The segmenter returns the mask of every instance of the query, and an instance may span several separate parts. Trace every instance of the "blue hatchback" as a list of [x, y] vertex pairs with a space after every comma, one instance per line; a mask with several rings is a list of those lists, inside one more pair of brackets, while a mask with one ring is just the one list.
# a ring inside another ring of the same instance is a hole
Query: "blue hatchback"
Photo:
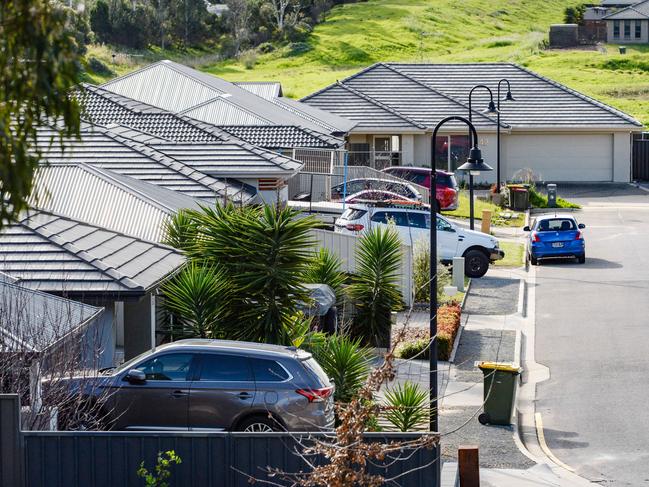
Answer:
[[528, 251], [529, 258], [532, 265], [537, 265], [540, 259], [548, 258], [575, 257], [579, 263], [585, 263], [585, 240], [581, 230], [585, 228], [585, 224], [578, 224], [572, 215], [555, 215], [539, 215], [533, 222], [531, 226], [526, 226], [524, 230], [530, 232]]

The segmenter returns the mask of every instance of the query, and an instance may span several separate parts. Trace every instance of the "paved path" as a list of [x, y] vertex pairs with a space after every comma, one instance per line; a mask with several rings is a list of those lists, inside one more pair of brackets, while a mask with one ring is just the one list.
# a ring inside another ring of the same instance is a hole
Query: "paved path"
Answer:
[[554, 455], [585, 477], [606, 486], [649, 486], [649, 253], [649, 194], [638, 189], [621, 186], [609, 187], [603, 190], [589, 186], [568, 188], [562, 194], [584, 205], [584, 211], [576, 215], [586, 225], [587, 261], [585, 265], [568, 262], [545, 264], [536, 269], [536, 361], [550, 368], [550, 380], [537, 384], [537, 409], [542, 415], [546, 440]]

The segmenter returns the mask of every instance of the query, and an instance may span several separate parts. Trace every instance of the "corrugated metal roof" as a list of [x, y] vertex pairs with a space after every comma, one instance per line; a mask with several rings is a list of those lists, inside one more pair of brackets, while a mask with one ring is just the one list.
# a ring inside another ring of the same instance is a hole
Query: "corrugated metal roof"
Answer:
[[[145, 67], [134, 72], [107, 82], [102, 87], [110, 91], [174, 112], [191, 113], [187, 110], [203, 105], [200, 110], [192, 111], [192, 117], [211, 123], [216, 123], [220, 116], [218, 112], [227, 108], [231, 110], [230, 121], [222, 124], [229, 125], [243, 123], [231, 120], [235, 113], [240, 117], [247, 113], [253, 126], [266, 123], [278, 125], [290, 125], [305, 126], [318, 131], [325, 129], [331, 133], [338, 132], [346, 132], [350, 122], [332, 114], [321, 114], [322, 120], [317, 113], [305, 107], [303, 111], [297, 109], [299, 102], [280, 103], [281, 98], [268, 100], [225, 80], [170, 61], [166, 60]], [[234, 110], [235, 105], [239, 111]]]
[[206, 102], [181, 112], [180, 114], [205, 122], [215, 125], [271, 125], [273, 122], [239, 106], [233, 103], [229, 100], [221, 97]]
[[30, 199], [31, 206], [122, 233], [153, 242], [161, 242], [164, 236], [164, 224], [168, 218], [179, 210], [189, 208], [196, 209], [200, 208], [200, 201], [183, 194], [102, 169], [84, 164], [52, 164], [38, 168], [34, 182], [34, 190]]
[[128, 176], [211, 203], [226, 196], [233, 197], [238, 201], [249, 202], [255, 197], [255, 190], [238, 182], [225, 182], [198, 171], [142, 143], [122, 137], [104, 128], [83, 124], [80, 140], [73, 138], [64, 141], [65, 149], [62, 153], [58, 144], [50, 145], [49, 141], [55, 132], [43, 128], [39, 133], [39, 147], [45, 160], [50, 163], [84, 163]]
[[20, 280], [20, 284], [29, 288], [49, 292], [66, 293], [70, 295], [104, 293], [143, 295], [184, 264], [185, 259], [179, 251], [164, 245], [147, 241], [48, 212], [37, 210], [31, 210], [22, 214], [15, 223], [6, 225], [0, 232], [0, 271]]
[[221, 126], [220, 128], [236, 137], [247, 141], [254, 145], [268, 149], [289, 148], [322, 148], [329, 149], [338, 148], [344, 145], [344, 140], [321, 133], [316, 132], [306, 128], [291, 126], [273, 126], [264, 125], [260, 126], [246, 125], [239, 125], [237, 126]]
[[0, 350], [43, 352], [55, 345], [61, 340], [73, 333], [78, 332], [102, 314], [103, 309], [30, 289], [11, 283], [0, 281]]
[[234, 84], [260, 97], [270, 100], [274, 98], [283, 96], [282, 87], [280, 82], [235, 82]]
[[[555, 128], [625, 128], [641, 127], [640, 123], [629, 115], [514, 64], [502, 63], [446, 64], [423, 64], [379, 63], [305, 98], [305, 102], [339, 113], [359, 121], [359, 128], [400, 128], [395, 119], [379, 118], [364, 104], [343, 91], [347, 87], [394, 110], [397, 114], [432, 128], [438, 121], [447, 116], [468, 114], [468, 96], [471, 89], [478, 84], [488, 85], [496, 94], [498, 81], [506, 77], [511, 83], [515, 102], [501, 102], [501, 123], [514, 129]], [[495, 127], [493, 116], [488, 117], [477, 110], [488, 106], [489, 96], [486, 90], [477, 90], [473, 97], [473, 120], [477, 127]]]

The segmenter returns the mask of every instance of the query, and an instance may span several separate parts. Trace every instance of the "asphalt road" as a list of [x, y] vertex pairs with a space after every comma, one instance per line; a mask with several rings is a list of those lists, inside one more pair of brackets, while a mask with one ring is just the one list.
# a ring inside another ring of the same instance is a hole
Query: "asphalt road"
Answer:
[[573, 189], [572, 197], [587, 205], [577, 218], [586, 225], [587, 262], [583, 266], [573, 262], [549, 262], [537, 268], [536, 303], [536, 360], [550, 369], [551, 378], [537, 387], [537, 411], [542, 414], [547, 444], [558, 458], [575, 469], [578, 474], [606, 486], [649, 486], [649, 194], [628, 187], [597, 190], [591, 188]]

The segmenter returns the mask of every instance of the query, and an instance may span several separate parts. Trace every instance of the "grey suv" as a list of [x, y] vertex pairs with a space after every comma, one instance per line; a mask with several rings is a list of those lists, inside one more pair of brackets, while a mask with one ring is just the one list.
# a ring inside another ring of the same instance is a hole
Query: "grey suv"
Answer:
[[[100, 411], [103, 426], [116, 429], [160, 430], [177, 429], [209, 429], [260, 432], [283, 430], [302, 431], [316, 431], [332, 428], [334, 423], [333, 386], [322, 369], [310, 354], [296, 348], [246, 342], [200, 339], [188, 339], [161, 346], [153, 352], [149, 351], [115, 368], [102, 370], [102, 375], [88, 379], [71, 380], [68, 386], [77, 397], [81, 396], [88, 410]], [[80, 407], [66, 414], [78, 414]]]

